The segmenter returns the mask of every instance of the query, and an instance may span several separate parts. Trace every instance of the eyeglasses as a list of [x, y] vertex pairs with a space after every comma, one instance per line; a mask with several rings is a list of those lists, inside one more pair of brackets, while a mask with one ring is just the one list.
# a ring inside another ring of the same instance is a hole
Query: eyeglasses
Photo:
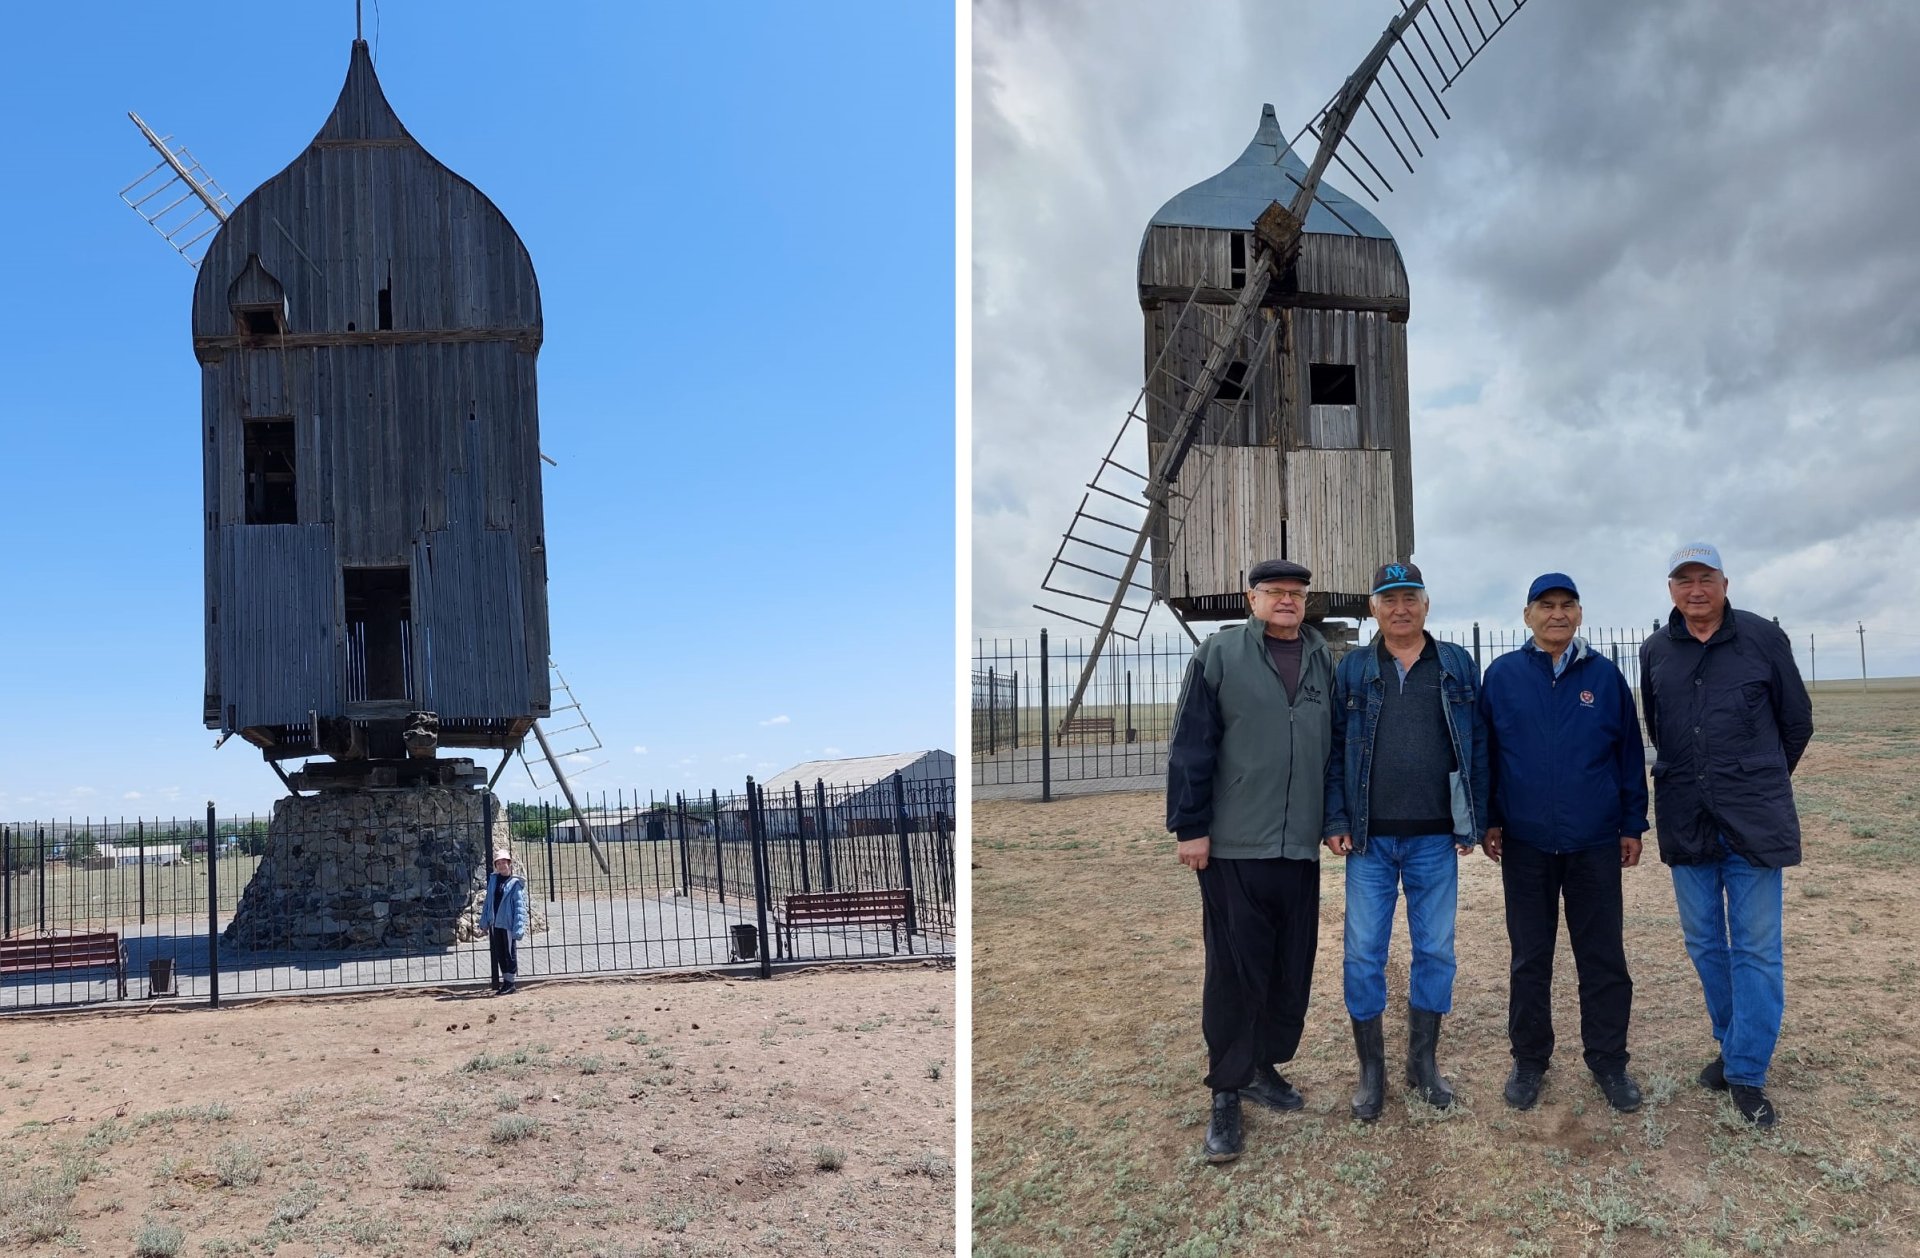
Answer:
[[1252, 592], [1274, 600], [1286, 602], [1304, 602], [1307, 597], [1307, 591], [1286, 588], [1276, 589], [1264, 589], [1255, 587]]

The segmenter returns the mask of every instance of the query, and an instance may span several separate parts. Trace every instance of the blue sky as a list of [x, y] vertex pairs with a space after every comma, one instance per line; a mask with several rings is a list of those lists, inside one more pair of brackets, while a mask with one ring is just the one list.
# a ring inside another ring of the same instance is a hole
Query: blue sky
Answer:
[[[808, 758], [951, 747], [954, 727], [953, 12], [943, 6], [884, 3], [718, 6], [368, 2], [364, 26], [388, 100], [419, 142], [498, 203], [528, 245], [541, 283], [546, 335], [539, 361], [549, 572], [553, 652], [606, 744], [580, 785], [598, 790], [728, 787]], [[129, 108], [188, 146], [237, 201], [301, 153], [331, 108], [348, 67], [352, 3], [263, 6], [31, 5], [9, 13], [12, 61], [0, 95], [16, 137], [0, 224], [6, 299], [0, 307], [0, 425], [7, 457], [0, 526], [9, 542], [0, 578], [1, 819], [263, 809], [284, 791], [256, 752], [236, 738], [218, 751], [201, 723], [199, 376], [187, 329], [192, 270], [115, 195], [156, 160], [125, 115]], [[517, 766], [501, 783], [510, 799], [527, 791]]]

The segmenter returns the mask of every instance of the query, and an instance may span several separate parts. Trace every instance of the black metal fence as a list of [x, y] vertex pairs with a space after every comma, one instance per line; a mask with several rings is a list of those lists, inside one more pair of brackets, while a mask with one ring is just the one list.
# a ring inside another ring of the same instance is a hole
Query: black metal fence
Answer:
[[[508, 846], [527, 885], [531, 927], [517, 949], [521, 978], [736, 966], [767, 976], [775, 963], [873, 959], [908, 953], [952, 955], [955, 934], [954, 779], [907, 780], [897, 773], [874, 783], [765, 790], [749, 778], [741, 792], [581, 798], [584, 818], [550, 802], [500, 805], [488, 794], [466, 796], [463, 813], [399, 827], [374, 825], [301, 834], [264, 816], [221, 816], [214, 807], [191, 819], [77, 820], [0, 825], [0, 1010], [165, 996], [218, 1003], [222, 996], [421, 984], [476, 983], [494, 976], [487, 940], [477, 925], [490, 849]], [[258, 878], [263, 863], [281, 872]]]
[[[1106, 790], [1123, 785], [1153, 788], [1163, 776], [1174, 711], [1193, 644], [1184, 634], [1143, 635], [1138, 641], [1112, 637], [1101, 652], [1079, 708], [1069, 718], [1066, 713], [1092, 644], [1092, 637], [1056, 637], [1043, 629], [1038, 639], [978, 639], [973, 661], [972, 784], [978, 793], [1051, 799], [1056, 784], [1099, 781]], [[1483, 670], [1496, 657], [1522, 647], [1530, 635], [1526, 629], [1490, 628], [1474, 624], [1465, 628], [1428, 626], [1436, 638], [1467, 646]], [[1633, 686], [1638, 684], [1638, 648], [1651, 629], [1583, 629], [1591, 647], [1613, 659]]]

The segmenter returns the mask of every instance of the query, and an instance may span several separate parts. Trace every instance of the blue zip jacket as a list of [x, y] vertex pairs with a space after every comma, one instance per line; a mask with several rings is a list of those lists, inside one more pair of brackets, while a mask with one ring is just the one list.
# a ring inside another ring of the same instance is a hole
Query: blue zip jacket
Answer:
[[1575, 638], [1561, 676], [1553, 676], [1552, 656], [1529, 641], [1523, 649], [1497, 658], [1486, 669], [1479, 707], [1488, 733], [1491, 825], [1504, 827], [1505, 837], [1554, 854], [1616, 844], [1622, 836], [1638, 837], [1648, 829], [1645, 756], [1632, 690], [1611, 660], [1592, 651], [1584, 639]]
[[498, 913], [493, 909], [493, 895], [496, 882], [500, 877], [496, 872], [489, 872], [479, 925], [483, 931], [495, 928], [507, 929], [513, 940], [525, 939], [529, 928], [529, 912], [526, 894], [526, 882], [516, 875], [508, 874]]
[[[1364, 852], [1367, 842], [1374, 743], [1385, 693], [1376, 643], [1351, 650], [1339, 661], [1335, 673], [1332, 719], [1332, 753], [1328, 760], [1323, 837], [1350, 834], [1355, 855]], [[1455, 643], [1434, 642], [1442, 672], [1442, 695], [1457, 768], [1450, 776], [1454, 837], [1458, 844], [1478, 844], [1486, 831], [1488, 811], [1487, 745], [1478, 706], [1479, 672], [1469, 652]]]

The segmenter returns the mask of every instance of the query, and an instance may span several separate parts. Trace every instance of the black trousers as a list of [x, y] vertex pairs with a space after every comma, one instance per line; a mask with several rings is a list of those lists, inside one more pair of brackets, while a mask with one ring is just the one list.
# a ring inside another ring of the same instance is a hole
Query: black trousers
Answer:
[[504, 980], [511, 980], [517, 976], [517, 947], [510, 931], [495, 926], [489, 930], [491, 953], [494, 965]]
[[1285, 1063], [1295, 1055], [1302, 1035], [1319, 935], [1320, 868], [1317, 860], [1267, 859], [1213, 859], [1197, 874], [1203, 902], [1205, 973], [1203, 992], [1203, 1031], [1209, 1050], [1208, 1088], [1217, 1091], [1236, 1090], [1252, 1082], [1255, 1065]]
[[1513, 1059], [1543, 1069], [1548, 1065], [1555, 1043], [1551, 1017], [1551, 982], [1562, 900], [1577, 973], [1584, 1060], [1591, 1071], [1609, 1073], [1624, 1069], [1628, 1061], [1627, 1038], [1633, 990], [1624, 953], [1622, 879], [1618, 844], [1610, 844], [1554, 855], [1511, 838], [1505, 843], [1501, 865], [1507, 927], [1511, 947], [1509, 1032]]

